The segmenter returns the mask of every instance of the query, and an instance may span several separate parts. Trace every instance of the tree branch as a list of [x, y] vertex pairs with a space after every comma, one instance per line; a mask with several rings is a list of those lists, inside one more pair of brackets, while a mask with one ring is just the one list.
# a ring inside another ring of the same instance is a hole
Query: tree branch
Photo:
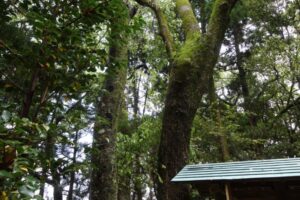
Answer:
[[200, 28], [198, 22], [194, 13], [191, 5], [189, 1], [190, 0], [176, 0], [176, 11], [182, 21], [182, 26], [186, 40], [193, 39], [194, 39], [195, 36], [200, 36]]
[[276, 117], [276, 119], [280, 118], [281, 116], [287, 112], [292, 108], [296, 106], [299, 106], [300, 104], [300, 97], [299, 97], [292, 102], [293, 103], [288, 104], [285, 108], [280, 111]]
[[169, 58], [172, 58], [175, 50], [174, 48], [174, 44], [173, 37], [169, 29], [168, 23], [166, 18], [159, 6], [157, 4], [155, 0], [136, 0], [139, 4], [143, 6], [148, 7], [153, 10], [157, 19], [159, 27], [160, 35], [161, 36], [166, 47], [167, 55], [168, 53]]
[[9, 83], [13, 85], [13, 86], [19, 90], [24, 93], [25, 92], [24, 88], [23, 88], [16, 82], [11, 78], [10, 79], [9, 75], [3, 74], [5, 73], [3, 70], [3, 73], [0, 69], [0, 75], [2, 75], [5, 79], [5, 80], [9, 81]]
[[208, 40], [212, 44], [210, 44], [214, 51], [218, 52], [221, 45], [221, 41], [222, 41], [224, 36], [223, 36], [228, 24], [230, 19], [230, 13], [235, 4], [239, 1], [237, 0], [216, 0], [214, 4], [212, 12], [209, 21], [207, 30], [207, 34]]
[[0, 39], [0, 48], [4, 47], [6, 49], [17, 58], [25, 64], [28, 64], [26, 60], [23, 58], [21, 54], [17, 52], [17, 50], [10, 48], [4, 41]]

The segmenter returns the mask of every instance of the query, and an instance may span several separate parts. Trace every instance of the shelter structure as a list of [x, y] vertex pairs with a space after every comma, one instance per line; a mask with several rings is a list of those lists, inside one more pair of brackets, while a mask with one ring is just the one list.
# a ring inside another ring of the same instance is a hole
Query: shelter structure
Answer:
[[184, 183], [191, 183], [196, 188], [202, 197], [207, 197], [200, 199], [231, 200], [300, 200], [300, 158], [287, 158], [283, 159], [258, 160], [218, 163], [187, 165], [172, 179], [172, 182], [177, 184]]

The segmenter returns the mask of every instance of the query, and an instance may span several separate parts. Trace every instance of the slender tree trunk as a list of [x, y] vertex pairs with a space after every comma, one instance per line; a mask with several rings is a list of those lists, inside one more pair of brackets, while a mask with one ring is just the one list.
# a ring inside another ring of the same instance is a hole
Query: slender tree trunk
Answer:
[[234, 43], [235, 50], [236, 56], [236, 63], [238, 70], [239, 81], [244, 101], [243, 106], [245, 110], [249, 112], [249, 124], [252, 126], [256, 126], [257, 120], [257, 118], [255, 114], [255, 110], [253, 110], [254, 106], [252, 102], [251, 101], [248, 84], [247, 81], [247, 75], [246, 71], [243, 66], [244, 54], [240, 51], [240, 47], [239, 47], [242, 42], [243, 34], [242, 29], [243, 25], [241, 24], [236, 24], [233, 29]]
[[143, 198], [143, 186], [142, 181], [137, 177], [142, 176], [142, 175], [140, 171], [141, 167], [140, 166], [139, 156], [137, 155], [135, 155], [134, 164], [134, 175], [135, 177], [133, 178], [134, 182], [133, 181], [134, 186], [133, 188], [134, 190], [133, 195], [133, 199], [136, 200], [142, 200]]
[[133, 83], [132, 91], [133, 95], [133, 108], [134, 120], [135, 120], [134, 124], [134, 128], [136, 129], [138, 125], [139, 106], [139, 89], [141, 78], [141, 76], [138, 76], [136, 72], [134, 72]]
[[[70, 175], [70, 179], [68, 195], [67, 200], [72, 200], [73, 198], [74, 187], [75, 179], [75, 175], [76, 175], [74, 170], [72, 170]], [[80, 133], [76, 132], [74, 140], [74, 150], [72, 160], [72, 164], [75, 165], [77, 161], [76, 158], [77, 158], [78, 144], [78, 134]]]
[[201, 33], [204, 34], [206, 33], [207, 19], [206, 6], [206, 2], [205, 0], [201, 0], [199, 1], [200, 7], [200, 19], [201, 29]]
[[116, 138], [118, 117], [122, 107], [122, 98], [126, 81], [127, 67], [128, 58], [127, 55], [127, 38], [124, 26], [128, 25], [129, 17], [128, 9], [125, 3], [120, 0], [120, 2], [122, 9], [118, 12], [118, 16], [115, 16], [111, 24], [111, 30], [110, 35], [111, 35], [108, 67], [107, 74], [103, 89], [99, 97], [99, 102], [97, 110], [97, 118], [94, 129], [94, 136], [92, 158], [92, 170], [90, 188], [90, 200], [117, 200], [117, 189], [115, 156]]
[[224, 132], [224, 127], [223, 129], [222, 120], [221, 111], [223, 107], [221, 103], [222, 102], [218, 102], [217, 95], [215, 87], [213, 74], [212, 73], [209, 82], [209, 96], [211, 112], [210, 111], [212, 119], [217, 123], [217, 128], [216, 130], [218, 134], [218, 137], [220, 146], [221, 160], [225, 162], [226, 161], [230, 160], [230, 154], [228, 146], [228, 142], [226, 132]]
[[37, 107], [32, 118], [32, 121], [36, 122], [35, 121], [37, 120], [38, 114], [39, 114], [42, 107], [46, 104], [49, 87], [49, 84], [47, 80], [46, 85], [40, 99], [39, 105]]
[[[143, 107], [142, 118], [145, 114], [146, 108], [148, 99], [149, 89], [149, 84], [146, 85], [145, 93], [145, 97], [143, 105]], [[148, 74], [147, 78], [147, 82], [148, 82], [150, 78], [150, 74]]]
[[47, 140], [47, 159], [51, 160], [50, 161], [50, 169], [52, 177], [52, 185], [54, 189], [53, 194], [55, 200], [62, 200], [63, 198], [63, 189], [61, 183], [61, 176], [59, 168], [59, 163], [56, 162], [59, 162], [55, 160], [56, 153], [55, 146], [55, 136], [54, 136], [51, 134], [49, 134]]
[[57, 170], [56, 172], [57, 169], [55, 169], [52, 171], [53, 177], [52, 175], [54, 183], [53, 185], [54, 189], [54, 200], [63, 200], [63, 196], [62, 191], [63, 193], [63, 188], [61, 184], [61, 179], [60, 174]]
[[[58, 168], [59, 165], [56, 163], [55, 159], [56, 155], [55, 144], [56, 133], [47, 131], [47, 137], [45, 142], [45, 146], [44, 155], [45, 160], [49, 160], [51, 162], [42, 163], [42, 182], [39, 193], [43, 198], [45, 187], [46, 180], [48, 177], [47, 178], [47, 173], [48, 169], [51, 172], [52, 182], [50, 183], [53, 187], [54, 188], [53, 192], [53, 196], [55, 200], [61, 200], [63, 197], [63, 189], [61, 186], [61, 175]], [[54, 111], [52, 119], [50, 123], [50, 124], [54, 124], [57, 126], [62, 118], [57, 118], [56, 113], [55, 111]], [[58, 97], [60, 96], [59, 94]]]
[[[44, 196], [45, 187], [46, 179], [48, 178], [47, 176], [47, 172], [49, 169], [50, 168], [51, 170], [51, 166], [54, 158], [55, 153], [54, 146], [54, 138], [51, 132], [47, 132], [47, 137], [45, 142], [45, 146], [44, 155], [43, 155], [45, 160], [49, 160], [50, 162], [50, 167], [46, 161], [46, 163], [42, 163], [42, 177], [40, 190], [39, 192], [40, 196]], [[52, 119], [53, 122], [54, 118], [54, 116]], [[52, 115], [55, 116], [55, 113]], [[52, 171], [51, 172], [52, 174]]]
[[[59, 167], [60, 163], [59, 163], [55, 160], [56, 156], [56, 132], [51, 132], [51, 130], [47, 132], [47, 136], [44, 147], [44, 159], [49, 161], [50, 162], [42, 163], [42, 167], [41, 184], [39, 193], [43, 198], [45, 189], [45, 183], [47, 182], [52, 185], [54, 189], [53, 194], [55, 200], [58, 199], [58, 200], [63, 199], [63, 189], [61, 185], [61, 172], [58, 167]], [[64, 118], [56, 115], [56, 111], [55, 110], [52, 114], [52, 118], [49, 124], [54, 124], [52, 125], [58, 126], [58, 125]], [[65, 115], [75, 108], [76, 108], [77, 105], [81, 103], [81, 100], [80, 100], [70, 108], [65, 114]], [[48, 176], [47, 175], [48, 170], [49, 171], [51, 172], [52, 181], [51, 182], [47, 181]], [[59, 99], [61, 95], [57, 93], [57, 104], [59, 104]]]
[[[239, 82], [242, 93], [242, 96], [244, 100], [243, 104], [243, 108], [244, 108], [248, 116], [248, 121], [249, 136], [251, 139], [255, 139], [257, 133], [257, 129], [256, 129], [259, 118], [257, 114], [258, 113], [257, 106], [257, 102], [253, 101], [251, 98], [247, 81], [247, 77], [251, 76], [249, 75], [251, 74], [247, 73], [243, 66], [243, 63], [245, 58], [245, 54], [240, 51], [240, 45], [242, 42], [243, 38], [243, 34], [242, 27], [243, 29], [243, 24], [237, 23], [233, 28], [234, 44], [236, 56], [236, 63], [238, 70]], [[261, 155], [261, 147], [260, 149], [258, 145], [253, 144], [252, 143], [251, 148], [255, 153], [256, 151], [256, 155]]]
[[121, 180], [123, 181], [119, 182], [118, 187], [118, 200], [130, 200], [131, 195], [130, 180], [131, 182], [130, 177], [131, 176], [125, 176], [121, 177], [123, 179]]
[[[45, 182], [43, 179], [40, 184], [42, 184], [40, 186], [39, 195], [43, 198], [44, 197], [45, 187]], [[42, 175], [44, 177], [46, 177], [45, 173], [43, 170]]]
[[[141, 172], [140, 157], [138, 152], [135, 154], [133, 166], [134, 170], [134, 176], [135, 176], [133, 180], [134, 180], [134, 199], [137, 200], [142, 200], [143, 196], [143, 185], [141, 181], [138, 177], [142, 176]], [[133, 109], [134, 115], [133, 130], [137, 130], [139, 126], [140, 122], [139, 121], [139, 91], [141, 79], [141, 75], [138, 75], [136, 72], [133, 81], [133, 92], [132, 90], [133, 96]]]
[[[53, 133], [48, 133], [47, 138], [46, 154], [48, 160], [49, 158], [50, 162], [50, 169], [52, 177], [52, 185], [54, 189], [53, 192], [54, 200], [62, 200], [63, 198], [63, 188], [61, 184], [61, 174], [60, 167], [59, 169], [60, 163], [59, 164], [58, 160], [55, 160], [56, 154], [56, 150], [55, 143], [56, 133], [52, 132]], [[56, 121], [56, 126], [58, 123], [58, 121]]]
[[30, 108], [32, 104], [33, 99], [37, 84], [38, 84], [38, 82], [40, 71], [39, 66], [33, 73], [31, 78], [31, 82], [29, 87], [26, 93], [25, 100], [24, 98], [22, 110], [20, 114], [21, 117], [28, 118], [29, 116]]
[[217, 119], [219, 134], [220, 134], [219, 136], [221, 149], [222, 157], [222, 161], [225, 162], [230, 160], [230, 154], [228, 146], [228, 142], [226, 133], [224, 131], [222, 124], [222, 122], [220, 110], [220, 106], [219, 105], [217, 112]]
[[[132, 173], [130, 172], [123, 173], [119, 171], [118, 178], [117, 177], [118, 183], [117, 189], [118, 187], [117, 198], [119, 200], [131, 200], [131, 187]], [[119, 132], [122, 134], [126, 134], [124, 135], [131, 133], [130, 131], [129, 133], [129, 125], [127, 107], [125, 99], [125, 96], [123, 99], [123, 105], [122, 103], [123, 108], [122, 110], [123, 112], [121, 116], [120, 117], [120, 121], [122, 121], [122, 126], [119, 126]], [[126, 152], [122, 152], [125, 153], [123, 154], [122, 155], [126, 154]], [[130, 65], [128, 62], [128, 66]]]

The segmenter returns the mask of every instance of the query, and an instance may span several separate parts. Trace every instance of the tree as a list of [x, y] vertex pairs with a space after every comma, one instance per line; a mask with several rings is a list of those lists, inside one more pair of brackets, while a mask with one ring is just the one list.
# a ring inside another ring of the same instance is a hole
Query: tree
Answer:
[[189, 1], [185, 0], [176, 0], [176, 11], [182, 22], [182, 28], [184, 33], [185, 41], [179, 49], [175, 51], [172, 38], [161, 11], [154, 1], [141, 1], [140, 3], [149, 7], [154, 11], [160, 26], [160, 32], [166, 45], [167, 51], [170, 57], [171, 65], [170, 77], [163, 116], [162, 131], [158, 159], [158, 170], [161, 181], [158, 187], [158, 199], [189, 199], [188, 186], [183, 187], [170, 184], [170, 181], [176, 174], [187, 162], [192, 123], [202, 95], [207, 91], [207, 83], [217, 61], [219, 52], [230, 17], [230, 13], [236, 2], [235, 0], [230, 1], [218, 0], [214, 2], [212, 12], [210, 17], [206, 34], [201, 34], [199, 28], [198, 22]]
[[127, 45], [128, 33], [125, 32], [129, 22], [129, 10], [126, 4], [122, 1], [112, 1], [111, 3], [116, 5], [117, 9], [113, 11], [115, 16], [110, 20], [110, 38], [109, 57], [106, 75], [103, 88], [98, 98], [97, 117], [94, 130], [92, 156], [92, 168], [90, 200], [117, 200], [116, 162], [115, 158], [116, 148], [116, 141], [118, 126], [119, 115], [122, 110], [122, 105], [124, 102], [124, 91], [126, 80], [128, 61], [128, 57], [127, 53], [128, 49]]
[[190, 199], [219, 198], [219, 193], [204, 194], [194, 185], [172, 185], [169, 180], [187, 163], [214, 162], [299, 156], [300, 105], [299, 88], [299, 1], [289, 0], [162, 0], [135, 0], [144, 7], [138, 7], [134, 1], [112, 0], [68, 0], [58, 1], [25, 0], [21, 1], [0, 1], [0, 199], [27, 199], [51, 198], [58, 199], [110, 199], [117, 200]]
[[[72, 147], [67, 138], [74, 132], [81, 130], [86, 118], [82, 119], [79, 113], [84, 113], [87, 109], [85, 104], [94, 91], [87, 91], [95, 77], [93, 73], [103, 58], [103, 52], [93, 34], [96, 26], [90, 27], [84, 19], [88, 18], [90, 14], [83, 14], [78, 4], [71, 1], [56, 1], [52, 3], [41, 1], [28, 2], [30, 1], [16, 2], [5, 1], [1, 3], [1, 26], [5, 28], [1, 30], [0, 46], [1, 72], [1, 89], [1, 113], [5, 120], [1, 120], [1, 136], [0, 145], [4, 147], [8, 145], [12, 147], [18, 152], [16, 158], [12, 164], [12, 170], [1, 173], [1, 191], [5, 192], [9, 198], [27, 199], [32, 198], [40, 198], [34, 194], [39, 186], [41, 197], [46, 184], [54, 187], [54, 195], [56, 199], [63, 199], [63, 190], [67, 181], [65, 178], [69, 175], [66, 171], [72, 167], [63, 149], [65, 146]], [[84, 169], [84, 165], [79, 161], [76, 169]], [[80, 121], [76, 126], [71, 124], [70, 121]]]

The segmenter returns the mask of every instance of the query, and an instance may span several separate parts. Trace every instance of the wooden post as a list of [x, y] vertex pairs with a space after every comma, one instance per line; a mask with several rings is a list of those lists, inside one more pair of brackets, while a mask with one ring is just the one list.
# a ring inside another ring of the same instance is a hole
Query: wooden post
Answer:
[[230, 184], [229, 183], [225, 183], [225, 188], [226, 200], [233, 200], [231, 190]]

